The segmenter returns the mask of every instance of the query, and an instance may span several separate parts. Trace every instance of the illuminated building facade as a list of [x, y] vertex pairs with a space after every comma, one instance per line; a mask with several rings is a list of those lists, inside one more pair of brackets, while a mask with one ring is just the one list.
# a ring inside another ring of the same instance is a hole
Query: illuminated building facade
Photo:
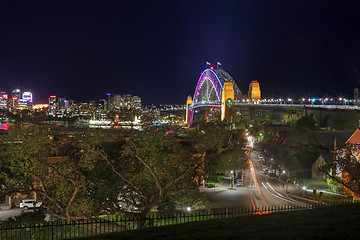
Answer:
[[18, 103], [18, 107], [21, 109], [30, 109], [32, 108], [33, 98], [32, 92], [29, 91], [25, 91], [22, 93], [22, 97], [23, 98], [19, 99]]
[[33, 102], [33, 97], [32, 92], [23, 92], [22, 96], [22, 100], [23, 99], [29, 102]]
[[21, 99], [21, 90], [19, 89], [14, 89], [12, 92], [11, 96], [12, 96], [13, 99], [15, 97], [17, 99]]
[[0, 109], [7, 109], [8, 107], [8, 94], [5, 92], [0, 92]]
[[109, 97], [108, 104], [109, 110], [113, 110], [122, 108], [126, 107], [127, 108], [140, 109], [141, 107], [141, 98], [137, 96], [133, 96], [129, 94], [124, 94], [126, 95], [111, 95], [113, 96], [108, 95]]
[[19, 89], [14, 89], [11, 94], [11, 98], [9, 102], [10, 104], [9, 103], [9, 108], [16, 109], [18, 108], [19, 99], [21, 99], [21, 90]]
[[67, 111], [68, 107], [68, 101], [64, 98], [58, 98], [58, 111], [63, 114]]
[[136, 109], [140, 109], [141, 107], [141, 98], [137, 96], [133, 96], [133, 103], [132, 103]]
[[253, 80], [253, 82], [252, 80], [249, 86], [248, 97], [251, 100], [259, 100], [261, 99], [261, 95], [260, 86], [257, 80]]
[[49, 114], [51, 115], [55, 115], [57, 111], [57, 97], [55, 95], [51, 95], [49, 98]]
[[26, 109], [30, 108], [29, 102], [27, 100], [23, 99], [18, 99], [17, 108], [18, 109]]
[[32, 92], [28, 91], [26, 91], [21, 94], [22, 91], [19, 89], [15, 89], [10, 93], [12, 94], [9, 94], [5, 92], [0, 92], [0, 109], [7, 109], [11, 110], [18, 109], [31, 109], [32, 107], [33, 97]]

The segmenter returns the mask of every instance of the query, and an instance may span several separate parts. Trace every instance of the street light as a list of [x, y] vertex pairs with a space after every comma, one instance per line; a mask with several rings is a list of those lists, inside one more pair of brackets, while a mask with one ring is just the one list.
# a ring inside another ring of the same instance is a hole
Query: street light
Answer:
[[[286, 192], [288, 192], [288, 181], [287, 177], [286, 172], [287, 171], [283, 170], [283, 174], [286, 175], [283, 177], [286, 178], [286, 188]], [[285, 180], [285, 179], [284, 179], [284, 180]]]
[[303, 193], [304, 196], [307, 189], [305, 185], [302, 187]]
[[233, 175], [233, 171], [231, 169], [230, 180], [230, 185], [232, 189], [233, 187], [233, 177], [232, 179]]

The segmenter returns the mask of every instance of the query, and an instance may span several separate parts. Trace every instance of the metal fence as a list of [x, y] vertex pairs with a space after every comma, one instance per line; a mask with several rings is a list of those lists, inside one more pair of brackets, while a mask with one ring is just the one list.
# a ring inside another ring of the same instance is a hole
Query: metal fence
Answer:
[[355, 201], [341, 201], [343, 202], [328, 203], [306, 204], [301, 206], [296, 205], [273, 206], [255, 209], [233, 208], [214, 209], [192, 212], [180, 213], [169, 216], [163, 216], [154, 214], [150, 215], [145, 218], [135, 217], [126, 217], [110, 215], [99, 218], [95, 218], [88, 220], [73, 222], [54, 222], [47, 224], [43, 224], [12, 226], [4, 225], [0, 226], [0, 240], [4, 239], [9, 240], [31, 240], [66, 239], [78, 237], [83, 237], [112, 232], [118, 232], [137, 229], [141, 228], [161, 226], [215, 219], [233, 218], [250, 215], [260, 215], [281, 212], [286, 212], [298, 210], [311, 209], [323, 206], [344, 204], [355, 203]]

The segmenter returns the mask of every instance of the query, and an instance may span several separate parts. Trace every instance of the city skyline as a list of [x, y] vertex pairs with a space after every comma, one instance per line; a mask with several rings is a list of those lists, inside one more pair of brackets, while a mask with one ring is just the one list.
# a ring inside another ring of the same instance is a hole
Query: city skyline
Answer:
[[164, 103], [185, 104], [187, 95], [193, 95], [200, 73], [204, 70], [206, 60], [212, 63], [221, 62], [225, 70], [231, 73], [237, 82], [241, 90], [245, 95], [251, 80], [258, 80], [264, 95], [302, 95], [322, 97], [326, 94], [334, 96], [341, 95], [353, 96], [353, 89], [359, 86], [360, 76], [360, 49], [358, 45], [360, 35], [357, 31], [360, 22], [357, 13], [360, 8], [360, 4], [350, 2], [306, 1], [279, 1], [268, 3], [257, 1], [250, 2], [230, 1], [221, 4], [216, 1], [198, 1], [190, 4], [161, 1], [139, 1], [123, 3], [110, 2], [99, 4], [95, 1], [53, 2], [42, 1], [36, 4], [24, 1], [10, 2], [2, 1], [0, 13], [0, 90], [9, 90], [17, 88], [32, 90], [36, 102], [46, 102], [49, 96], [53, 94], [77, 101], [87, 101], [106, 97], [106, 93], [139, 95], [147, 105]]

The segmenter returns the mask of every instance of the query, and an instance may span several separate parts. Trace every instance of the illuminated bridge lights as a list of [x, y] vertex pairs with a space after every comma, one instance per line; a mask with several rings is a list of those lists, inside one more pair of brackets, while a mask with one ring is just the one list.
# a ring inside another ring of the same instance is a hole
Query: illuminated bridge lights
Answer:
[[219, 104], [197, 104], [199, 105], [194, 105], [190, 107], [193, 109], [200, 107], [212, 107], [221, 108], [221, 105]]
[[[201, 75], [199, 79], [195, 90], [194, 96], [194, 100], [195, 104], [197, 102], [198, 92], [204, 81], [209, 81], [211, 84], [216, 94], [217, 99], [220, 103], [221, 101], [221, 97], [220, 92], [223, 88], [223, 86], [220, 80], [214, 71], [210, 69], [205, 69]], [[216, 78], [217, 82], [215, 81], [214, 77]], [[207, 73], [210, 72], [210, 74]], [[220, 90], [219, 88], [220, 85]]]

